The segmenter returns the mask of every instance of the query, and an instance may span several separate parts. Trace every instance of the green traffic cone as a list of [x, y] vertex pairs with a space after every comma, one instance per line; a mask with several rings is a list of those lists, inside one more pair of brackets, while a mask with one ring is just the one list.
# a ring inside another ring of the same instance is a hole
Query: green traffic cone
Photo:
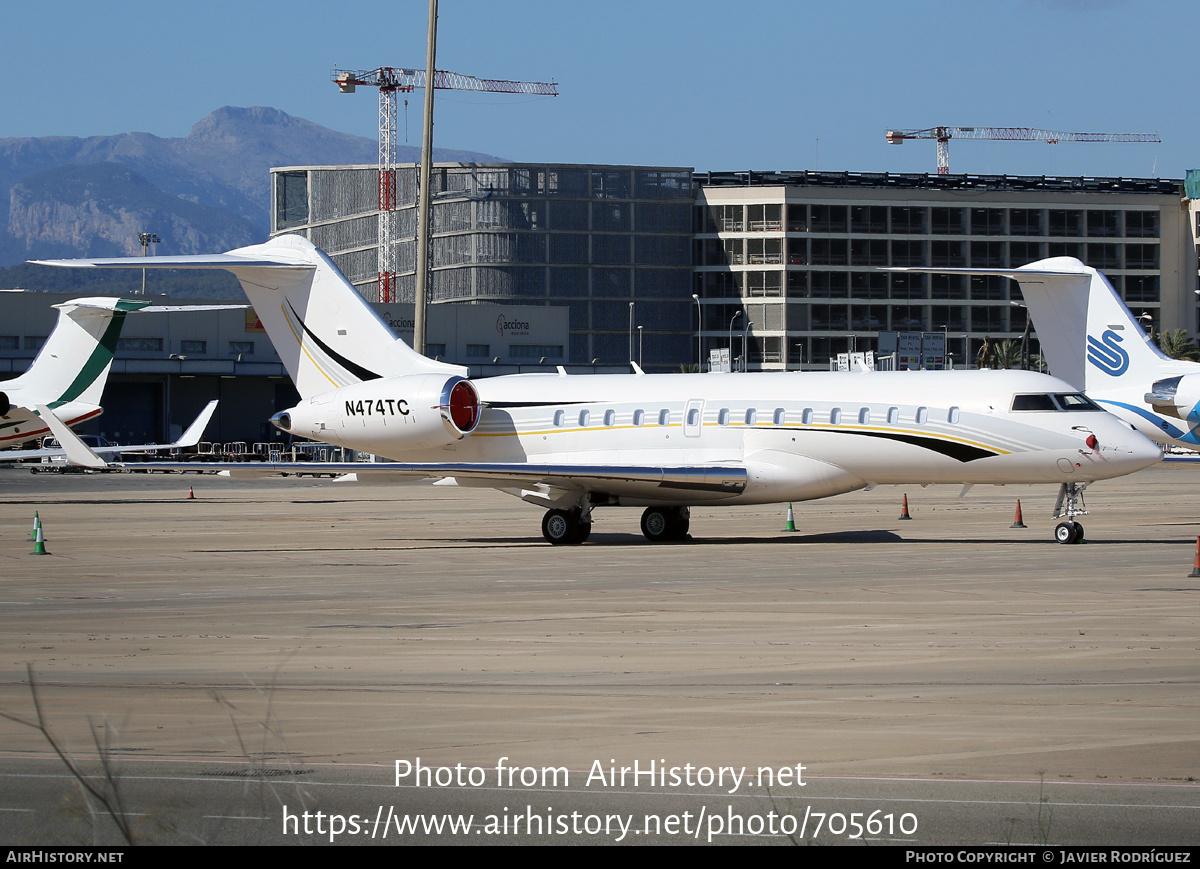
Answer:
[[783, 531], [788, 532], [794, 532], [797, 530], [794, 519], [793, 505], [789, 503], [787, 514], [786, 524]]
[[39, 555], [48, 555], [45, 544], [43, 531], [39, 523], [36, 532], [35, 551], [30, 554]]

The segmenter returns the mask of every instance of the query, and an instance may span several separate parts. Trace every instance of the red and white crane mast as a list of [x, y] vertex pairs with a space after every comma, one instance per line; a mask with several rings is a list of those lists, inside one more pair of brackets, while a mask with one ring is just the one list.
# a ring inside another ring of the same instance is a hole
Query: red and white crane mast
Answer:
[[[378, 208], [378, 302], [396, 302], [396, 253], [394, 244], [397, 220], [397, 93], [407, 93], [427, 86], [426, 70], [386, 67], [380, 67], [372, 70], [342, 70], [335, 67], [330, 76], [342, 93], [354, 93], [357, 86], [377, 87], [379, 91]], [[435, 70], [433, 78], [433, 88], [442, 89], [557, 96], [557, 83], [529, 82], [481, 79], [449, 71]], [[418, 227], [418, 232], [425, 232], [425, 227]]]

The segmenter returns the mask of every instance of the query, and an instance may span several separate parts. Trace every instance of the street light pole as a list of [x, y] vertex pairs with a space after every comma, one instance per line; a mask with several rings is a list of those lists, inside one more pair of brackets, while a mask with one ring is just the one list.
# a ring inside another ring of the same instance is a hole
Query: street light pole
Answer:
[[[138, 235], [139, 241], [142, 247], [143, 257], [148, 256], [148, 248], [151, 243], [156, 244], [162, 241], [155, 233], [141, 232]], [[146, 269], [142, 268], [142, 284], [141, 295], [146, 295]]]
[[629, 355], [628, 357], [631, 362], [633, 358], [633, 339], [634, 317], [634, 311], [635, 303], [631, 301], [629, 304]]
[[743, 314], [741, 310], [735, 312], [730, 321], [729, 330], [728, 346], [730, 371], [733, 372], [732, 341], [732, 330], [734, 321]]
[[702, 310], [699, 297], [696, 293], [691, 295], [696, 304], [697, 310], [697, 371], [701, 373], [703, 369], [702, 356]]

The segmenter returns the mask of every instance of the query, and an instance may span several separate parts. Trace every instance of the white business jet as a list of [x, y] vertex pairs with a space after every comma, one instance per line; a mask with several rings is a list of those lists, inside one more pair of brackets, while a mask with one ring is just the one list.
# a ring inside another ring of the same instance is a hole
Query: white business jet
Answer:
[[656, 374], [603, 375], [525, 374], [469, 380], [466, 369], [424, 358], [396, 337], [321, 251], [300, 236], [286, 236], [219, 255], [46, 262], [77, 267], [224, 268], [237, 276], [303, 398], [300, 404], [271, 418], [280, 430], [397, 460], [377, 463], [266, 463], [251, 470], [230, 463], [226, 469], [243, 476], [288, 472], [376, 474], [388, 479], [431, 478], [504, 491], [546, 508], [541, 531], [552, 544], [582, 543], [591, 532], [595, 507], [644, 506], [641, 529], [650, 541], [680, 540], [688, 535], [691, 506], [775, 503], [815, 499], [880, 485], [1059, 483], [1066, 498], [1055, 537], [1065, 543], [1082, 540], [1082, 489], [1090, 482], [1128, 474], [1160, 460], [1159, 448], [1060, 380], [1031, 372], [969, 371], [852, 373]]
[[892, 269], [927, 273], [1006, 276], [1017, 281], [1051, 373], [1085, 392], [1087, 396], [1159, 443], [1200, 449], [1200, 363], [1170, 359], [1156, 346], [1104, 275], [1072, 257], [1057, 257], [1034, 262], [1016, 269]]

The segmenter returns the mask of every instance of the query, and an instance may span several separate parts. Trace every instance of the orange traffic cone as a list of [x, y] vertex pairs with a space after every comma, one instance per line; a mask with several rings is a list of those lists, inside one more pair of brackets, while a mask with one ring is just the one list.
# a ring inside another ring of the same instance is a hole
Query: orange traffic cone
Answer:
[[1023, 522], [1021, 504], [1018, 498], [1016, 509], [1015, 518], [1013, 524], [1009, 527], [1014, 528], [1024, 528], [1028, 527]]
[[195, 498], [193, 487], [189, 485], [189, 494], [187, 497], [188, 500], [194, 500]]
[[1187, 576], [1192, 577], [1200, 577], [1200, 537], [1197, 537], [1197, 541], [1196, 552], [1194, 560], [1194, 566], [1192, 572]]
[[910, 514], [906, 492], [903, 496], [902, 514], [899, 517], [900, 520], [911, 520], [912, 518]]

